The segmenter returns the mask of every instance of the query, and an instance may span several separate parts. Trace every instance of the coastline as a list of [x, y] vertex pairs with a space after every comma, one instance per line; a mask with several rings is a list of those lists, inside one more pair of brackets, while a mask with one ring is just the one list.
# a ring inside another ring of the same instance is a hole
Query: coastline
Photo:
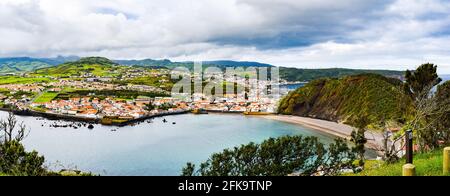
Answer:
[[[248, 115], [250, 116], [289, 123], [304, 126], [320, 132], [342, 138], [350, 141], [352, 131], [356, 128], [347, 125], [325, 120], [304, 117], [287, 115], [281, 115], [272, 114], [268, 115]], [[11, 112], [20, 116], [26, 116], [43, 117], [52, 120], [64, 120], [74, 122], [83, 122], [106, 125], [107, 126], [117, 126], [121, 127], [145, 121], [146, 120], [154, 118], [175, 115], [180, 115], [190, 113], [190, 111], [183, 111], [163, 113], [155, 115], [150, 115], [120, 123], [106, 124], [101, 123], [101, 119], [88, 118], [77, 116], [70, 116], [50, 113], [46, 113], [28, 110], [29, 111], [20, 111], [3, 108], [0, 108], [0, 111]], [[366, 132], [367, 143], [365, 147], [378, 151], [382, 148], [383, 138], [382, 134], [372, 131]], [[243, 115], [243, 112], [230, 112], [214, 111], [210, 110], [209, 113], [222, 114]]]
[[[280, 121], [288, 123], [300, 125], [328, 134], [348, 140], [350, 140], [352, 131], [354, 130], [354, 127], [347, 125], [329, 121], [311, 118], [297, 116], [279, 115], [267, 115], [265, 116], [258, 116], [258, 117], [267, 119], [272, 120]], [[383, 137], [381, 133], [374, 132], [369, 130], [366, 134], [367, 142], [366, 147], [378, 151], [381, 149], [382, 145]]]
[[189, 113], [191, 111], [184, 111], [170, 112], [158, 114], [144, 116], [139, 118], [127, 120], [127, 121], [119, 123], [106, 124], [102, 123], [102, 119], [98, 118], [91, 118], [79, 116], [72, 116], [60, 114], [40, 112], [31, 110], [21, 111], [8, 109], [6, 108], [0, 108], [0, 111], [8, 112], [12, 112], [16, 115], [21, 116], [42, 117], [51, 120], [63, 120], [71, 122], [83, 122], [96, 124], [100, 124], [106, 126], [115, 126], [122, 127], [146, 121], [146, 120], [155, 118], [160, 117], [176, 115], [180, 115]]

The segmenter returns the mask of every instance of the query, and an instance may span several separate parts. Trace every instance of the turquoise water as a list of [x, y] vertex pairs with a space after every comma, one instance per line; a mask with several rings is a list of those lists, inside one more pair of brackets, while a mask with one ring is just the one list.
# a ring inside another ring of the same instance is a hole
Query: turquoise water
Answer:
[[[252, 142], [260, 142], [271, 137], [276, 137], [288, 135], [318, 136], [323, 143], [331, 143], [334, 137], [321, 134], [308, 128], [286, 123], [254, 117], [248, 117], [241, 115], [212, 114], [208, 115], [194, 115], [188, 114], [184, 115], [164, 117], [170, 123], [162, 123], [163, 118], [155, 118], [152, 123], [142, 123], [138, 125], [119, 128], [115, 131], [111, 131], [114, 127], [96, 125], [92, 131], [86, 128], [77, 129], [67, 128], [51, 128], [47, 125], [52, 121], [46, 120], [38, 120], [34, 117], [17, 117], [22, 121], [32, 130], [24, 142], [27, 150], [37, 150], [40, 154], [45, 156], [47, 163], [51, 169], [58, 170], [62, 168], [77, 169], [103, 175], [145, 175], [152, 176], [179, 175], [182, 167], [188, 162], [199, 163], [206, 160], [212, 153], [220, 152], [224, 149]], [[0, 117], [4, 118], [7, 113], [1, 112]], [[48, 123], [42, 126], [44, 122]], [[172, 122], [176, 122], [175, 126]]]

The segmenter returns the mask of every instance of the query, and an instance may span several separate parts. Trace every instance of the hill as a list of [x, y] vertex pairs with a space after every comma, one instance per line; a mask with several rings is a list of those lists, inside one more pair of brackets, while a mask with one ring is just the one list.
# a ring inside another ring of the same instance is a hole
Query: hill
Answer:
[[[331, 77], [334, 78], [346, 76], [355, 75], [366, 73], [370, 73], [379, 74], [384, 76], [398, 78], [403, 79], [404, 71], [378, 70], [368, 70], [346, 69], [339, 68], [331, 69], [304, 69], [294, 68], [280, 67], [280, 77], [288, 81], [310, 81], [322, 78], [327, 78]], [[192, 70], [194, 65], [194, 62], [173, 62], [167, 59], [163, 60], [158, 60], [146, 59], [144, 60], [115, 60], [114, 62], [122, 65], [135, 66], [158, 68], [164, 67], [170, 69], [178, 67], [185, 67]], [[214, 66], [224, 69], [228, 67], [274, 67], [273, 65], [256, 62], [240, 61], [221, 60], [219, 61], [207, 61], [203, 62], [203, 68]]]
[[[366, 70], [344, 69], [304, 69], [280, 67], [280, 75], [282, 79], [289, 81], [311, 81], [317, 79], [330, 77], [334, 78], [365, 73], [374, 73], [383, 75], [389, 77], [402, 78], [403, 72], [399, 71], [379, 70]], [[0, 74], [14, 74], [34, 71], [57, 66], [61, 64], [65, 64], [70, 62], [79, 63], [80, 58], [75, 56], [65, 57], [60, 56], [56, 58], [31, 58], [27, 57], [9, 58], [0, 58]], [[178, 67], [185, 67], [192, 70], [195, 63], [191, 62], [173, 62], [167, 59], [161, 60], [145, 59], [143, 60], [115, 60], [106, 62], [106, 64], [116, 64], [128, 66], [136, 66], [157, 69], [172, 69]], [[273, 67], [273, 65], [257, 62], [239, 61], [222, 60], [218, 61], [207, 61], [203, 62], [203, 67], [205, 68], [213, 66], [223, 69], [230, 67]], [[62, 69], [63, 71], [67, 69]]]
[[[145, 60], [115, 60], [114, 62], [118, 63], [118, 64], [131, 66], [152, 67], [150, 68], [157, 67], [166, 67], [164, 68], [172, 69], [178, 67], [185, 67], [192, 70], [194, 65], [194, 62], [190, 61], [186, 62], [173, 62], [167, 59], [161, 60], [143, 59]], [[236, 61], [223, 60], [219, 61], [205, 61], [201, 63], [203, 63], [203, 67], [205, 68], [213, 66], [218, 67], [223, 69], [229, 67], [273, 67], [273, 65], [265, 64], [256, 62], [252, 62], [242, 61], [244, 62]]]
[[89, 57], [83, 58], [77, 61], [65, 63], [57, 66], [39, 69], [33, 72], [32, 75], [47, 76], [61, 77], [68, 76], [94, 76], [109, 77], [113, 77], [118, 74], [120, 70], [124, 69], [127, 67], [120, 66], [116, 63], [106, 58], [100, 57]]
[[34, 71], [35, 70], [54, 66], [70, 61], [77, 60], [80, 58], [76, 57], [65, 57], [59, 56], [55, 58], [36, 58], [24, 57], [4, 58], [0, 58], [0, 74], [10, 74], [26, 72]]
[[352, 125], [354, 120], [362, 116], [368, 116], [371, 123], [375, 127], [379, 125], [383, 119], [397, 123], [402, 123], [404, 120], [402, 115], [405, 111], [409, 104], [402, 101], [403, 95], [402, 90], [402, 82], [397, 79], [389, 78], [375, 74], [363, 74], [354, 76], [347, 76], [340, 79], [321, 79], [313, 81], [303, 87], [292, 92], [282, 99], [279, 106], [279, 113], [283, 114], [310, 117], [346, 123]]
[[304, 69], [292, 68], [280, 67], [280, 77], [288, 81], [310, 81], [322, 78], [338, 78], [346, 76], [363, 74], [368, 73], [383, 75], [383, 76], [396, 78], [403, 79], [404, 71], [378, 70], [370, 70], [348, 69], [339, 68], [327, 69]]

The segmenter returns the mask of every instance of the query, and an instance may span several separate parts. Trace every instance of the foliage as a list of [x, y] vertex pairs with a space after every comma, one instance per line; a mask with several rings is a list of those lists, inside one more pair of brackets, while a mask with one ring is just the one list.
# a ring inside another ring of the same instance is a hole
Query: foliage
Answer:
[[47, 170], [43, 166], [45, 159], [36, 152], [26, 152], [24, 146], [20, 143], [27, 135], [26, 131], [26, 127], [21, 122], [19, 125], [14, 115], [10, 113], [7, 119], [0, 121], [0, 173], [11, 175], [29, 176], [33, 176], [48, 175]]
[[[441, 138], [446, 144], [450, 144], [450, 111], [445, 111], [442, 115], [438, 116], [437, 125], [437, 130], [439, 130], [438, 134]], [[438, 105], [440, 105], [446, 107], [450, 107], [450, 104], [448, 103], [450, 99], [450, 81], [447, 81], [447, 82], [439, 86], [436, 94]]]
[[353, 130], [351, 134], [351, 140], [354, 144], [353, 150], [356, 155], [357, 153], [357, 155], [359, 159], [359, 164], [360, 166], [364, 166], [365, 158], [365, 145], [367, 142], [366, 136], [365, 135], [368, 124], [369, 126], [369, 121], [367, 117], [363, 116], [355, 122], [355, 127], [356, 125], [357, 130]]
[[0, 144], [0, 173], [4, 173], [9, 175], [22, 176], [36, 176], [47, 175], [47, 170], [43, 166], [45, 160], [44, 157], [38, 155], [37, 151], [30, 152], [26, 152], [23, 146], [19, 141], [13, 140], [14, 141], [6, 142]]
[[404, 115], [410, 106], [410, 99], [403, 96], [402, 85], [402, 81], [374, 74], [362, 74], [364, 75], [350, 76], [339, 79], [322, 79], [313, 81], [291, 93], [282, 99], [279, 106], [279, 113], [289, 115], [295, 115], [304, 116], [343, 122], [354, 126], [354, 121], [362, 116], [367, 116], [370, 125], [375, 128], [380, 127], [382, 120], [404, 123], [405, 119]]
[[438, 77], [437, 70], [437, 66], [430, 64], [421, 65], [414, 73], [409, 71], [406, 73], [407, 81], [405, 85], [406, 93], [413, 98], [413, 109], [408, 120], [407, 126], [414, 131], [416, 140], [421, 152], [427, 151], [439, 147], [441, 142], [445, 142], [449, 127], [445, 127], [445, 122], [447, 122], [450, 117], [448, 114], [450, 113], [450, 99], [448, 99], [448, 86], [445, 84], [438, 87], [439, 92], [435, 93], [434, 90], [435, 86], [441, 82], [441, 78]]
[[309, 176], [317, 174], [326, 175], [336, 175], [340, 173], [342, 169], [353, 168], [354, 155], [344, 141], [338, 140], [327, 148], [314, 137], [290, 136], [286, 136], [276, 139], [269, 139], [260, 144], [252, 143], [231, 149], [226, 149], [221, 153], [213, 154], [210, 159], [200, 165], [199, 169], [196, 172], [196, 166], [190, 162], [182, 171], [182, 175], [187, 176], [199, 175], [202, 176], [284, 176], [294, 174], [305, 176]]
[[405, 75], [406, 79], [405, 89], [408, 94], [415, 98], [419, 97], [426, 90], [439, 84], [442, 80], [438, 75], [437, 72], [437, 67], [436, 65], [427, 63], [422, 65], [413, 72], [408, 70]]

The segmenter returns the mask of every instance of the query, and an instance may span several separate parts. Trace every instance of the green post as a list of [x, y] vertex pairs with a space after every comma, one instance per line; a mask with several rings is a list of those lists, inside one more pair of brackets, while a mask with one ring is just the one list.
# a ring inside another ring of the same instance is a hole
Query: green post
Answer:
[[416, 174], [416, 170], [415, 165], [411, 164], [407, 164], [403, 166], [403, 176], [415, 176]]
[[450, 147], [448, 147], [444, 149], [443, 164], [443, 171], [444, 175], [449, 175], [450, 173]]

